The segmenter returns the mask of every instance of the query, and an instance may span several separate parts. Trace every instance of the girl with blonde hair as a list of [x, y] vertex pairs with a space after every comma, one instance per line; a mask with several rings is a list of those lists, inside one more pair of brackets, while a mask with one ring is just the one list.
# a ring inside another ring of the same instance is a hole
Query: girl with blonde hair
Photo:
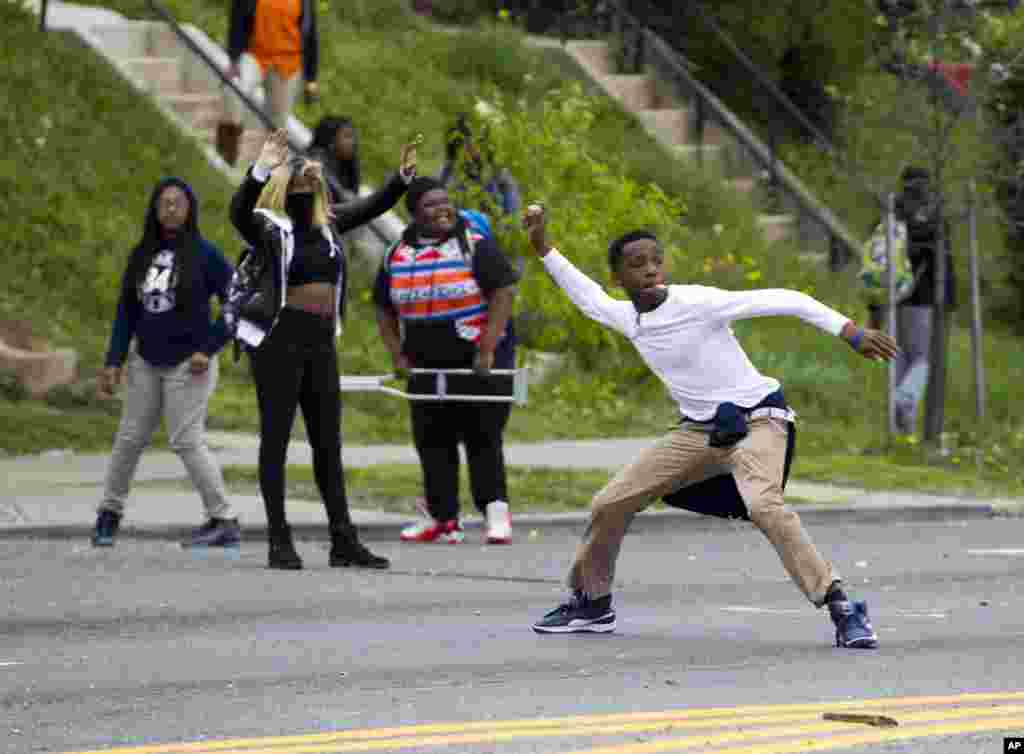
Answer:
[[326, 509], [331, 540], [330, 565], [388, 568], [389, 561], [370, 552], [361, 542], [350, 518], [341, 459], [339, 376], [335, 341], [344, 309], [347, 265], [338, 236], [390, 210], [399, 200], [416, 171], [416, 148], [409, 144], [402, 149], [400, 170], [375, 194], [345, 203], [331, 205], [321, 164], [289, 153], [286, 132], [276, 131], [268, 139], [231, 204], [231, 220], [250, 246], [259, 266], [267, 269], [265, 294], [239, 312], [235, 335], [248, 350], [256, 385], [260, 419], [259, 478], [267, 516], [270, 568], [297, 570], [303, 565], [294, 545], [285, 514], [285, 461], [296, 409], [301, 407], [313, 454], [314, 475]]

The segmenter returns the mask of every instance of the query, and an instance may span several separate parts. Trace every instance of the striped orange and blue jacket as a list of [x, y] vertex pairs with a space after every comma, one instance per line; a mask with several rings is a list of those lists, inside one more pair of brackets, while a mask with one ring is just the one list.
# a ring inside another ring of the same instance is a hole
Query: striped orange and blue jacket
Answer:
[[468, 244], [461, 243], [457, 235], [441, 243], [415, 246], [401, 240], [390, 252], [386, 261], [390, 279], [390, 296], [392, 305], [401, 320], [426, 323], [453, 322], [458, 335], [465, 340], [476, 343], [487, 324], [487, 301], [473, 271], [473, 250], [483, 237], [470, 230], [466, 230]]

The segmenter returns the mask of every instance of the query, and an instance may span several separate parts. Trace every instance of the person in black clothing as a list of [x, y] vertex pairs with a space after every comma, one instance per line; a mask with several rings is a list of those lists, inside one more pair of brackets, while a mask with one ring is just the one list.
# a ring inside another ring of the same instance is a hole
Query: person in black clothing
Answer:
[[[932, 187], [930, 173], [923, 168], [908, 166], [901, 175], [902, 188], [894, 206], [897, 221], [906, 223], [908, 240], [907, 253], [915, 280], [913, 291], [898, 304], [896, 311], [896, 338], [901, 350], [895, 359], [896, 383], [893, 395], [896, 426], [904, 435], [913, 433], [917, 425], [917, 412], [928, 384], [930, 347], [936, 300], [936, 253], [939, 241], [940, 220], [945, 254], [945, 311], [950, 311], [956, 307], [956, 284], [951, 246], [951, 228], [947, 220], [941, 219], [936, 195]], [[883, 319], [881, 306], [871, 306], [869, 326], [878, 329]]]
[[[511, 380], [505, 376], [485, 376], [492, 369], [512, 369], [515, 365], [514, 341], [508, 330], [519, 275], [491, 238], [475, 233], [455, 210], [441, 181], [421, 176], [411, 183], [406, 201], [414, 220], [384, 259], [373, 291], [380, 332], [400, 373], [412, 367], [434, 369], [476, 369], [477, 375], [444, 375], [416, 374], [409, 377], [408, 391], [415, 394], [436, 394], [444, 387], [449, 394], [511, 395]], [[458, 520], [459, 441], [465, 444], [474, 501], [487, 520], [487, 542], [496, 544], [509, 542], [511, 533], [503, 449], [503, 432], [511, 411], [509, 402], [413, 401], [411, 408], [412, 431], [422, 467], [427, 509], [422, 523], [412, 525], [402, 532], [403, 541], [456, 543], [465, 538]]]
[[478, 135], [473, 134], [468, 124], [468, 117], [464, 114], [458, 117], [455, 125], [446, 132], [446, 156], [439, 178], [443, 185], [463, 201], [469, 201], [471, 207], [494, 219], [497, 225], [504, 217], [509, 221], [517, 221], [521, 202], [518, 183], [508, 169], [497, 164], [497, 159], [488, 128], [485, 124]]
[[361, 171], [358, 150], [358, 133], [351, 118], [343, 116], [326, 116], [315, 127], [309, 151], [310, 158], [320, 161], [323, 166], [333, 203], [341, 202], [358, 196], [361, 183]]
[[389, 561], [370, 552], [360, 543], [349, 513], [341, 458], [339, 378], [335, 340], [340, 323], [345, 286], [344, 253], [334, 236], [368, 221], [393, 207], [403, 194], [416, 166], [415, 146], [403, 147], [400, 170], [377, 194], [347, 203], [330, 205], [322, 166], [304, 157], [289, 155], [285, 131], [272, 133], [231, 203], [231, 220], [256, 254], [268, 261], [279, 284], [276, 298], [262, 314], [241, 313], [235, 336], [246, 344], [255, 378], [260, 416], [259, 476], [268, 522], [270, 568], [300, 569], [303, 563], [295, 550], [285, 514], [285, 467], [287, 448], [297, 406], [301, 408], [313, 451], [314, 475], [326, 508], [331, 539], [330, 566], [389, 567]]

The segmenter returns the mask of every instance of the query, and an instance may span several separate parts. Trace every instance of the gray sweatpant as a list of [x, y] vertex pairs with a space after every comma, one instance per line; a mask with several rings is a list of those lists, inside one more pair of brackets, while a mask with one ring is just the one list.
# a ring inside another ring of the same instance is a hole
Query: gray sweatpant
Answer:
[[894, 401], [903, 407], [910, 427], [916, 426], [917, 410], [924, 396], [927, 386], [929, 374], [929, 355], [934, 308], [930, 306], [899, 306], [896, 310], [896, 321], [897, 341], [901, 350], [894, 361], [895, 378]]
[[161, 368], [150, 365], [132, 350], [125, 367], [122, 415], [106, 476], [104, 494], [98, 509], [122, 514], [141, 455], [164, 415], [171, 448], [181, 459], [203, 502], [207, 515], [212, 518], [234, 518], [231, 507], [227, 499], [221, 470], [206, 445], [205, 426], [208, 402], [216, 386], [218, 371], [217, 358], [211, 358], [209, 370], [203, 375], [194, 375], [190, 372], [188, 359], [176, 367]]

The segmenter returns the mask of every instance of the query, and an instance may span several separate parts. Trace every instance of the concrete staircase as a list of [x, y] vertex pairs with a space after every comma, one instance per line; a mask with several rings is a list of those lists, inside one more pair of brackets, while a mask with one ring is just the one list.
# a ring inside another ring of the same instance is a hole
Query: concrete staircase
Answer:
[[[205, 66], [166, 24], [156, 22], [124, 21], [116, 24], [93, 25], [89, 30], [104, 54], [143, 91], [152, 95], [207, 147], [213, 149], [217, 123], [225, 119], [227, 97], [235, 96], [224, 89], [217, 76]], [[255, 116], [247, 112], [243, 119], [245, 130], [240, 147], [239, 167], [245, 168], [258, 154], [267, 132]], [[183, 29], [198, 46], [225, 69], [228, 63], [226, 54], [200, 30], [190, 25], [183, 25]], [[293, 117], [288, 128], [297, 143], [309, 143], [310, 135], [308, 130]]]
[[[108, 9], [50, 0], [47, 28], [73, 31], [95, 52], [109, 61], [140, 93], [149, 96], [158, 109], [184, 133], [196, 139], [209, 162], [236, 182], [241, 180], [247, 167], [258, 155], [267, 133], [257, 118], [242, 107], [244, 129], [237, 166], [231, 168], [218, 154], [215, 147], [216, 126], [224, 118], [227, 98], [238, 98], [225, 88], [217, 75], [163, 22], [130, 20]], [[379, 259], [391, 242], [399, 236], [405, 224], [396, 214], [389, 213], [372, 221], [375, 232], [360, 232], [354, 248], [372, 261]], [[227, 53], [200, 29], [189, 23], [180, 27], [194, 44], [223, 71], [230, 65]], [[288, 121], [288, 130], [294, 144], [308, 145], [312, 137], [310, 130], [294, 116]], [[39, 13], [39, 0], [25, 0], [26, 7]], [[253, 97], [262, 106], [262, 94]]]
[[[605, 41], [568, 41], [565, 49], [595, 83], [627, 111], [634, 115], [650, 134], [681, 161], [692, 163], [699, 162], [719, 172], [731, 187], [756, 199], [759, 180], [752, 172], [752, 166], [744, 160], [735, 159], [736, 150], [728, 134], [710, 124], [705, 126], [702, 142], [698, 144], [693, 138], [694, 116], [690, 109], [667, 93], [667, 88], [650, 72], [639, 74], [614, 74], [609, 46]], [[766, 239], [771, 242], [791, 238], [795, 231], [795, 217], [791, 214], [759, 214], [758, 223]]]

